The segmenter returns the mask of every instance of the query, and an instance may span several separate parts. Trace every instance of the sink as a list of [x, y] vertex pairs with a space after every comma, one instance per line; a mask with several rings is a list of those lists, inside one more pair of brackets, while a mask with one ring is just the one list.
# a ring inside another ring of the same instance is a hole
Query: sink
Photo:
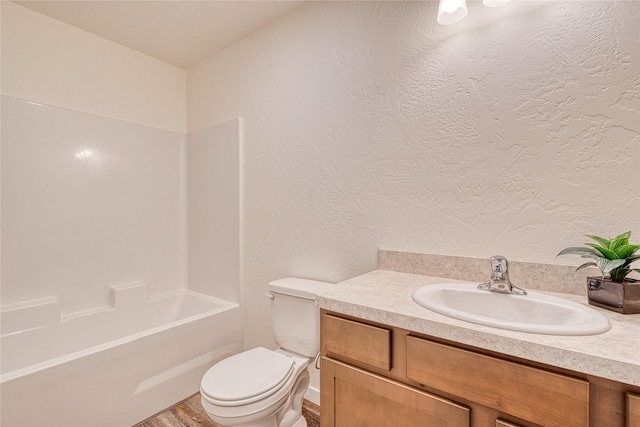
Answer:
[[440, 284], [426, 285], [413, 292], [412, 299], [418, 304], [433, 311], [453, 318], [496, 328], [532, 333], [556, 335], [593, 335], [605, 332], [611, 328], [607, 318], [595, 310], [585, 305], [533, 291], [527, 291], [528, 295], [505, 294], [478, 289], [477, 284], [459, 283], [442, 283]]

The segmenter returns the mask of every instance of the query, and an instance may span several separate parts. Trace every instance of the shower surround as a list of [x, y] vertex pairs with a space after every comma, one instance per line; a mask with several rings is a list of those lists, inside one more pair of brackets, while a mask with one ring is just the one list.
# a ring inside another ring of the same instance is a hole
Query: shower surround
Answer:
[[[14, 98], [2, 96], [2, 374], [0, 378], [3, 426], [62, 425], [68, 426], [131, 425], [196, 392], [202, 375], [213, 363], [243, 349], [243, 317], [241, 307], [241, 119], [235, 119], [188, 135]], [[190, 153], [194, 160], [187, 185], [187, 158]], [[189, 251], [194, 261], [187, 262], [187, 235], [193, 236]], [[194, 204], [188, 220], [187, 202]], [[188, 285], [187, 276], [193, 277], [193, 286]], [[194, 146], [187, 147], [189, 137]]]

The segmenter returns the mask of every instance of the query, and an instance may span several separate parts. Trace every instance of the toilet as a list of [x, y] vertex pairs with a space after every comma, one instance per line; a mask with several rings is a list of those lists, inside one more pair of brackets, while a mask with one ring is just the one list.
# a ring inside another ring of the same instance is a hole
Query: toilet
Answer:
[[309, 384], [308, 366], [313, 362], [319, 353], [320, 328], [319, 309], [315, 303], [315, 294], [329, 283], [297, 278], [284, 278], [268, 283], [267, 297], [271, 299], [271, 310], [272, 324], [275, 341], [280, 347], [273, 351], [259, 346], [227, 358], [217, 363], [206, 372], [201, 381], [201, 403], [208, 416], [215, 422], [223, 426], [236, 427], [306, 427], [307, 423], [302, 415], [302, 403], [304, 394]]

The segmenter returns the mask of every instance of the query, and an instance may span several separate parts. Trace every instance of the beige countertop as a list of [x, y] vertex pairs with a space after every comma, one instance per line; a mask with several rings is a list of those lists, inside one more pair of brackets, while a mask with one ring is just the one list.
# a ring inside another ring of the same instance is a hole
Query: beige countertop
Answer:
[[[459, 280], [382, 270], [376, 270], [326, 288], [319, 293], [316, 298], [320, 308], [472, 346], [633, 385], [640, 386], [640, 314], [624, 315], [593, 307], [610, 319], [611, 329], [605, 333], [589, 336], [555, 336], [509, 331], [478, 325], [448, 317], [431, 311], [415, 303], [411, 298], [412, 291], [424, 285], [446, 282], [462, 282]], [[587, 304], [587, 297], [546, 292], [552, 295], [576, 302]]]

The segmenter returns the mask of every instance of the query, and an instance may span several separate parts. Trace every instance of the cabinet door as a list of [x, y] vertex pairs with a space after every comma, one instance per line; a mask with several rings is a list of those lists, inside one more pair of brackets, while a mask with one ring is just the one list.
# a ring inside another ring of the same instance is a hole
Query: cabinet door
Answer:
[[627, 393], [626, 396], [627, 405], [626, 414], [626, 427], [636, 427], [640, 426], [640, 395], [636, 395], [631, 393]]
[[323, 427], [469, 427], [469, 412], [467, 408], [445, 399], [412, 388], [402, 384], [323, 357], [321, 369], [321, 418]]

